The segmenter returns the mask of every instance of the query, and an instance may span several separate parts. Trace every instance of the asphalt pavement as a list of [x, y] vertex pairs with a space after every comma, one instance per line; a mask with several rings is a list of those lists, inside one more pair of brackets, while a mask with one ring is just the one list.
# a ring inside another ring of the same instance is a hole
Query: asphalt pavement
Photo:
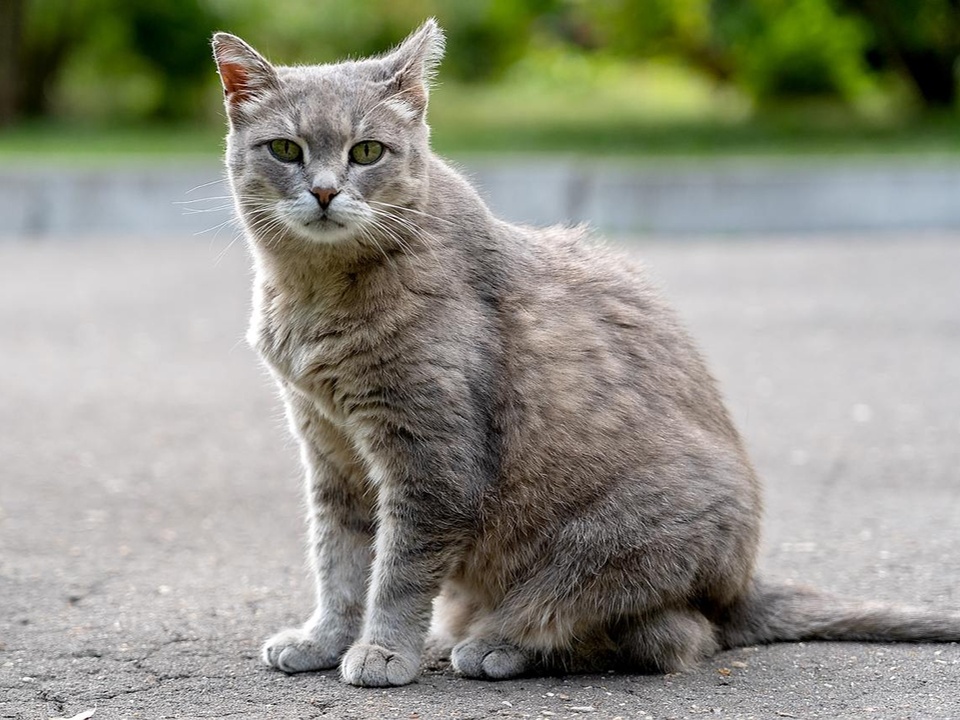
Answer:
[[[386, 690], [345, 687], [332, 672], [287, 676], [261, 665], [257, 650], [268, 634], [306, 618], [313, 601], [306, 567], [297, 455], [273, 387], [242, 339], [249, 305], [249, 271], [245, 248], [224, 237], [156, 240], [10, 241], [0, 244], [0, 718], [72, 718], [94, 709], [93, 718], [625, 718], [960, 718], [960, 649], [957, 645], [785, 644], [726, 652], [683, 674], [667, 676], [602, 675], [537, 678], [488, 683], [458, 678], [448, 670], [428, 672], [413, 686]], [[652, 267], [705, 350], [768, 489], [762, 566], [768, 574], [859, 597], [960, 610], [960, 234], [624, 241]]]

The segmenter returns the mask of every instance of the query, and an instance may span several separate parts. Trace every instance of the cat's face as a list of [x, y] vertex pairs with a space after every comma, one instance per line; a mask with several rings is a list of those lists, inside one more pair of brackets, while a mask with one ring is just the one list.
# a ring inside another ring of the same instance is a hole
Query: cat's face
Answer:
[[237, 205], [252, 237], [276, 243], [278, 238], [291, 237], [318, 243], [354, 242], [377, 244], [403, 230], [402, 208], [417, 208], [422, 194], [428, 150], [428, 131], [425, 121], [428, 77], [442, 50], [442, 34], [431, 20], [388, 56], [360, 61], [309, 67], [274, 67], [240, 39], [219, 32], [214, 39], [214, 50], [225, 92], [229, 126], [227, 161]]

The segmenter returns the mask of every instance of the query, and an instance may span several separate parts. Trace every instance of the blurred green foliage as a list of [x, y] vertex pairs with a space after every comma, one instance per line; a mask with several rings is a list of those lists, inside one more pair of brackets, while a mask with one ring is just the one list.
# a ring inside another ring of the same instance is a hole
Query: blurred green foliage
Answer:
[[210, 75], [210, 55], [208, 38], [221, 21], [207, 4], [192, 0], [164, 0], [160, 2], [129, 2], [125, 0], [26, 0], [20, 54], [20, 114], [27, 117], [53, 115], [101, 120], [142, 119], [181, 119], [195, 116]]
[[957, 76], [960, 59], [960, 0], [842, 0], [840, 6], [863, 20], [869, 29], [868, 42], [868, 57], [875, 70], [889, 70], [902, 73], [908, 77], [925, 105], [936, 108], [952, 108], [956, 106], [958, 89]]
[[[63, 122], [119, 125], [148, 121], [213, 121], [220, 112], [208, 42], [212, 31], [222, 29], [242, 35], [277, 63], [316, 62], [380, 52], [397, 42], [427, 17], [436, 16], [448, 34], [448, 50], [440, 78], [470, 114], [480, 108], [473, 95], [515, 102], [539, 102], [575, 123], [602, 110], [621, 126], [636, 118], [727, 121], [772, 112], [797, 101], [834, 104], [857, 113], [894, 117], [956, 107], [960, 48], [960, 0], [443, 0], [149, 0], [0, 0], [0, 26], [14, 31], [0, 36], [0, 125], [38, 118], [56, 118]], [[439, 116], [458, 117], [456, 108], [440, 108]]]
[[859, 18], [838, 14], [828, 0], [758, 0], [748, 3], [726, 0], [724, 9], [717, 11], [718, 34], [727, 39], [731, 64], [736, 67], [738, 80], [762, 99], [831, 95], [853, 101], [869, 86], [870, 80], [865, 55], [867, 30]]

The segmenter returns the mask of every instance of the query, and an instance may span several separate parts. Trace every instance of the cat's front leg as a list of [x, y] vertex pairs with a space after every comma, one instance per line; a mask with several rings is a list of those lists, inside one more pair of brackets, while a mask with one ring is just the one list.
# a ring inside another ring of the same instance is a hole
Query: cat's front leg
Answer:
[[288, 414], [302, 445], [302, 457], [306, 472], [310, 533], [310, 558], [316, 581], [317, 606], [313, 614], [302, 626], [283, 630], [267, 640], [261, 653], [266, 663], [288, 673], [327, 669], [337, 666], [346, 650], [360, 634], [364, 613], [366, 585], [370, 569], [373, 538], [373, 508], [362, 484], [364, 475], [353, 454], [331, 424], [315, 412], [303, 398], [287, 394]]
[[[468, 487], [472, 479], [462, 469], [472, 465], [448, 447], [442, 452], [425, 441], [421, 449], [403, 448], [413, 452], [392, 454], [399, 462], [381, 464], [378, 523], [374, 560], [363, 632], [358, 642], [346, 653], [341, 664], [341, 675], [344, 681], [354, 685], [375, 687], [402, 685], [412, 682], [419, 673], [426, 632], [430, 623], [433, 599], [437, 596], [441, 583], [461, 556], [466, 541], [476, 523], [475, 496]], [[420, 455], [411, 462], [411, 455]]]

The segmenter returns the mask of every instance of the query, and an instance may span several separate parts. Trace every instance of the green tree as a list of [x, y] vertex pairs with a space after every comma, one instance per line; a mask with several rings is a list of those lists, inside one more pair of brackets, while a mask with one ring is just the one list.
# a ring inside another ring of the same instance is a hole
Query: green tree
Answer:
[[947, 108], [956, 106], [958, 89], [957, 69], [960, 62], [960, 0], [843, 0], [843, 6], [864, 19], [872, 30], [872, 48], [881, 65], [893, 68], [909, 78], [923, 102], [931, 108]]
[[[569, 0], [564, 4], [571, 20], [569, 26], [577, 31], [570, 39], [587, 39], [582, 44], [603, 48], [624, 55], [643, 57], [662, 55], [681, 55], [696, 58], [707, 55], [712, 42], [711, 0], [597, 0], [593, 2]], [[583, 32], [582, 23], [592, 25], [592, 32]]]
[[580, 53], [596, 51], [631, 58], [671, 56], [696, 66], [720, 81], [737, 83], [763, 102], [796, 96], [825, 95], [854, 100], [879, 74], [897, 72], [910, 79], [927, 107], [948, 107], [957, 103], [957, 63], [960, 56], [960, 0], [404, 0], [282, 0], [0, 0], [0, 126], [18, 117], [41, 116], [57, 112], [119, 120], [152, 119], [178, 120], [198, 116], [213, 106], [209, 90], [214, 78], [208, 44], [211, 31], [221, 29], [240, 34], [277, 62], [315, 62], [379, 52], [396, 43], [428, 16], [437, 16], [450, 39], [442, 76], [469, 82], [495, 81], [536, 42]]
[[713, 25], [716, 41], [726, 49], [735, 79], [761, 100], [830, 95], [852, 100], [862, 89], [870, 72], [864, 58], [868, 34], [860, 19], [839, 13], [830, 0], [717, 0], [713, 5]]
[[211, 75], [209, 38], [219, 25], [219, 19], [212, 10], [197, 0], [163, 0], [163, 2], [125, 2], [118, 10], [123, 14], [130, 30], [130, 41], [137, 54], [143, 58], [162, 79], [155, 106], [151, 114], [159, 119], [182, 119], [190, 116], [198, 105], [197, 90], [203, 87], [203, 80]]
[[674, 55], [687, 60], [719, 80], [733, 80], [762, 100], [794, 96], [821, 95], [853, 96], [857, 93], [868, 70], [863, 59], [866, 35], [859, 20], [840, 14], [829, 0], [598, 0], [594, 2], [572, 2], [568, 5], [595, 25], [598, 44], [617, 52], [633, 56]]
[[23, 10], [23, 0], [0, 0], [0, 127], [11, 124], [18, 114], [20, 59]]
[[12, 43], [3, 42], [0, 54], [0, 120], [12, 121], [14, 117], [37, 117], [51, 114], [60, 98], [60, 85], [65, 75], [78, 72], [78, 66], [85, 67], [102, 94], [110, 96], [113, 82], [128, 81], [128, 86], [144, 81], [143, 73], [149, 73], [156, 97], [141, 111], [150, 116], [165, 118], [188, 117], [196, 109], [196, 89], [209, 74], [209, 36], [218, 24], [216, 17], [200, 0], [165, 0], [159, 3], [144, 0], [0, 0], [0, 25], [15, 38]]
[[561, 0], [409, 0], [400, 4], [394, 0], [355, 0], [347, 4], [341, 0], [286, 0], [281, 4], [255, 0], [210, 0], [211, 7], [226, 21], [223, 29], [242, 36], [273, 59], [282, 62], [302, 61], [311, 62], [378, 53], [398, 42], [428, 17], [436, 16], [448, 35], [447, 53], [443, 68], [444, 75], [467, 81], [483, 81], [496, 77], [525, 52], [533, 24], [561, 4]]
[[16, 30], [15, 56], [11, 61], [15, 69], [15, 87], [12, 92], [15, 99], [14, 117], [45, 115], [49, 111], [52, 94], [52, 86], [69, 55], [82, 40], [89, 27], [89, 20], [97, 15], [97, 0], [79, 0], [67, 4], [60, 0], [27, 0], [22, 6]]

